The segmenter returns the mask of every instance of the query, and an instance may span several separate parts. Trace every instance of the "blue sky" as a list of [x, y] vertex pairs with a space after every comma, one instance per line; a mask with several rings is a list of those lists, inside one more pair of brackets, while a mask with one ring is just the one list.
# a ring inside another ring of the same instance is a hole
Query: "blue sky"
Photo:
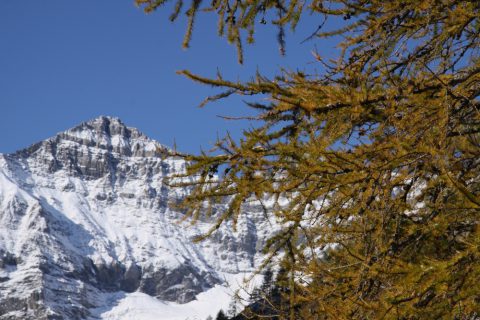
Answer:
[[206, 150], [217, 136], [229, 131], [236, 137], [249, 125], [246, 121], [228, 121], [220, 119], [217, 115], [244, 115], [246, 109], [238, 98], [212, 104], [202, 109], [196, 108], [203, 98], [216, 91], [177, 75], [175, 71], [185, 69], [206, 76], [214, 76], [218, 68], [229, 79], [248, 79], [258, 68], [263, 74], [272, 75], [282, 66], [293, 69], [315, 68], [311, 52], [315, 42], [300, 44], [320, 23], [319, 18], [307, 17], [295, 34], [287, 32], [287, 57], [280, 57], [274, 29], [260, 25], [257, 32], [257, 44], [246, 47], [245, 64], [239, 66], [234, 48], [216, 35], [216, 18], [210, 14], [201, 15], [197, 22], [190, 49], [182, 50], [181, 45], [185, 28], [184, 20], [173, 24], [168, 21], [168, 11], [147, 15], [133, 4], [133, 0], [92, 0], [72, 1], [58, 0], [30, 1], [2, 0], [0, 7], [0, 153], [13, 152], [99, 115], [119, 116], [127, 125], [136, 127], [152, 138], [171, 146], [175, 138], [179, 150], [196, 153], [202, 145]]

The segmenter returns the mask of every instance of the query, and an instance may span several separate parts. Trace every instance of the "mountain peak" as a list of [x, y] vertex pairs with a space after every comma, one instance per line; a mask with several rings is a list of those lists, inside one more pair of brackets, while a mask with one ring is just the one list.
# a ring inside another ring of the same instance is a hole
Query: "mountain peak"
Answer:
[[126, 125], [117, 117], [103, 115], [98, 117], [84, 122], [72, 128], [58, 134], [53, 137], [35, 144], [25, 149], [18, 151], [17, 154], [31, 155], [43, 147], [48, 146], [55, 148], [62, 144], [76, 144], [80, 147], [83, 146], [91, 148], [95, 148], [123, 156], [136, 156], [149, 157], [164, 156], [169, 150], [167, 147], [148, 137], [137, 129]]
[[78, 125], [66, 131], [75, 130], [80, 130], [87, 127], [90, 128], [95, 128], [101, 131], [108, 132], [112, 126], [112, 128], [120, 128], [124, 130], [129, 129], [135, 131], [139, 131], [135, 128], [129, 127], [118, 117], [101, 115], [97, 117], [81, 123]]
[[127, 127], [118, 117], [102, 115], [87, 121], [74, 128], [82, 127], [82, 125], [87, 125], [92, 127], [96, 127], [100, 129], [108, 131], [110, 126], [124, 128], [126, 129]]
[[63, 168], [90, 177], [97, 178], [110, 172], [119, 158], [144, 157], [164, 158], [170, 154], [170, 150], [156, 141], [147, 137], [136, 128], [128, 127], [118, 117], [100, 116], [57, 134], [53, 137], [35, 144], [12, 155], [25, 159], [36, 159], [46, 167], [46, 171], [53, 172]]
[[131, 137], [136, 138], [142, 138], [150, 140], [137, 129], [128, 127], [117, 117], [105, 116], [101, 116], [82, 123], [58, 135], [76, 137], [91, 142], [102, 145], [104, 143], [108, 143], [108, 138], [111, 138], [115, 136], [119, 136], [119, 138], [130, 139]]
[[162, 145], [155, 140], [151, 139], [135, 128], [126, 126], [118, 117], [106, 116], [100, 116], [91, 120], [85, 122], [75, 127], [57, 135], [62, 139], [79, 143], [93, 148], [93, 146], [126, 156], [140, 156], [144, 157], [159, 156], [168, 151], [168, 148]]

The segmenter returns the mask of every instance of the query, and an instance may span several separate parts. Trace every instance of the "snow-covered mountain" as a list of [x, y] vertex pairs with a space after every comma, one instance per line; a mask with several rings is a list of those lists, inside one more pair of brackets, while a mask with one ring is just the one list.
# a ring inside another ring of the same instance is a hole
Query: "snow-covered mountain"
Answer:
[[254, 204], [245, 207], [246, 214], [241, 216], [236, 232], [229, 224], [223, 225], [213, 237], [195, 245], [190, 239], [211, 227], [211, 221], [202, 221], [192, 227], [188, 222], [180, 223], [182, 213], [171, 210], [168, 203], [182, 198], [188, 190], [167, 188], [162, 182], [165, 177], [185, 169], [185, 160], [169, 156], [168, 148], [147, 137], [137, 130], [126, 126], [117, 118], [99, 117], [13, 154], [0, 154], [0, 319], [186, 319], [202, 319], [228, 304], [228, 289], [225, 285], [225, 278], [239, 283], [240, 276], [254, 271], [263, 257], [258, 251], [271, 227], [259, 207]]

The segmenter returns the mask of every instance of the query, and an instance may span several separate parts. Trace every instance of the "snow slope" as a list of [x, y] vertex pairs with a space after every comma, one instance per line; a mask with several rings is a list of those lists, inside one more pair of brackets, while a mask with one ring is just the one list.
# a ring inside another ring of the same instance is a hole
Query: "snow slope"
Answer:
[[[249, 280], [250, 274], [238, 273], [240, 274], [231, 274], [225, 273], [225, 284], [221, 285], [216, 285], [212, 288], [197, 295], [195, 300], [185, 304], [161, 301], [143, 293], [138, 292], [123, 294], [112, 299], [111, 294], [104, 297], [106, 307], [102, 307], [92, 311], [96, 316], [91, 319], [98, 318], [112, 320], [120, 319], [143, 320], [203, 320], [210, 316], [214, 319], [220, 309], [226, 311], [230, 308], [233, 298], [237, 293], [241, 294], [243, 298], [247, 298], [246, 291], [252, 290], [255, 285], [261, 283], [262, 276], [256, 276], [253, 280]], [[248, 284], [244, 283], [248, 280]]]

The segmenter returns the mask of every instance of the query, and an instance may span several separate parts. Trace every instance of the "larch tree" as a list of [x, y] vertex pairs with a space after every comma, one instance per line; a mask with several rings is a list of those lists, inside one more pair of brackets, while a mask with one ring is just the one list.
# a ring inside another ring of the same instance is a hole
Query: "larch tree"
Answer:
[[[242, 42], [253, 42], [256, 26], [267, 23], [279, 29], [278, 40], [282, 48], [285, 44], [283, 28], [295, 28], [306, 12], [318, 17], [318, 21], [342, 19], [342, 27], [326, 31], [323, 24], [312, 26], [312, 41], [318, 45], [327, 38], [338, 39], [341, 52], [335, 60], [326, 61], [316, 52], [315, 59], [325, 72], [312, 74], [282, 70], [280, 75], [270, 79], [259, 74], [247, 82], [230, 81], [221, 77], [210, 79], [185, 71], [179, 72], [195, 81], [219, 88], [219, 94], [204, 100], [209, 102], [235, 95], [269, 96], [268, 102], [247, 103], [259, 125], [246, 131], [239, 142], [227, 136], [216, 144], [217, 152], [186, 156], [191, 163], [185, 175], [197, 177], [191, 191], [182, 204], [192, 219], [211, 213], [215, 204], [228, 202], [228, 208], [218, 216], [217, 224], [206, 236], [227, 220], [237, 221], [243, 203], [252, 199], [288, 199], [288, 204], [277, 205], [267, 213], [278, 220], [282, 227], [263, 248], [270, 258], [280, 255], [287, 274], [289, 307], [281, 306], [281, 317], [294, 319], [480, 319], [480, 169], [480, 62], [479, 58], [480, 2], [451, 0], [315, 0], [311, 1], [285, 0], [192, 0], [184, 10], [182, 0], [176, 0], [172, 21], [183, 11], [189, 17], [184, 46], [189, 44], [196, 16], [208, 11], [218, 16], [219, 35], [236, 45], [242, 62]], [[169, 0], [136, 0], [148, 12], [161, 8]], [[265, 17], [278, 17], [267, 22]]]

